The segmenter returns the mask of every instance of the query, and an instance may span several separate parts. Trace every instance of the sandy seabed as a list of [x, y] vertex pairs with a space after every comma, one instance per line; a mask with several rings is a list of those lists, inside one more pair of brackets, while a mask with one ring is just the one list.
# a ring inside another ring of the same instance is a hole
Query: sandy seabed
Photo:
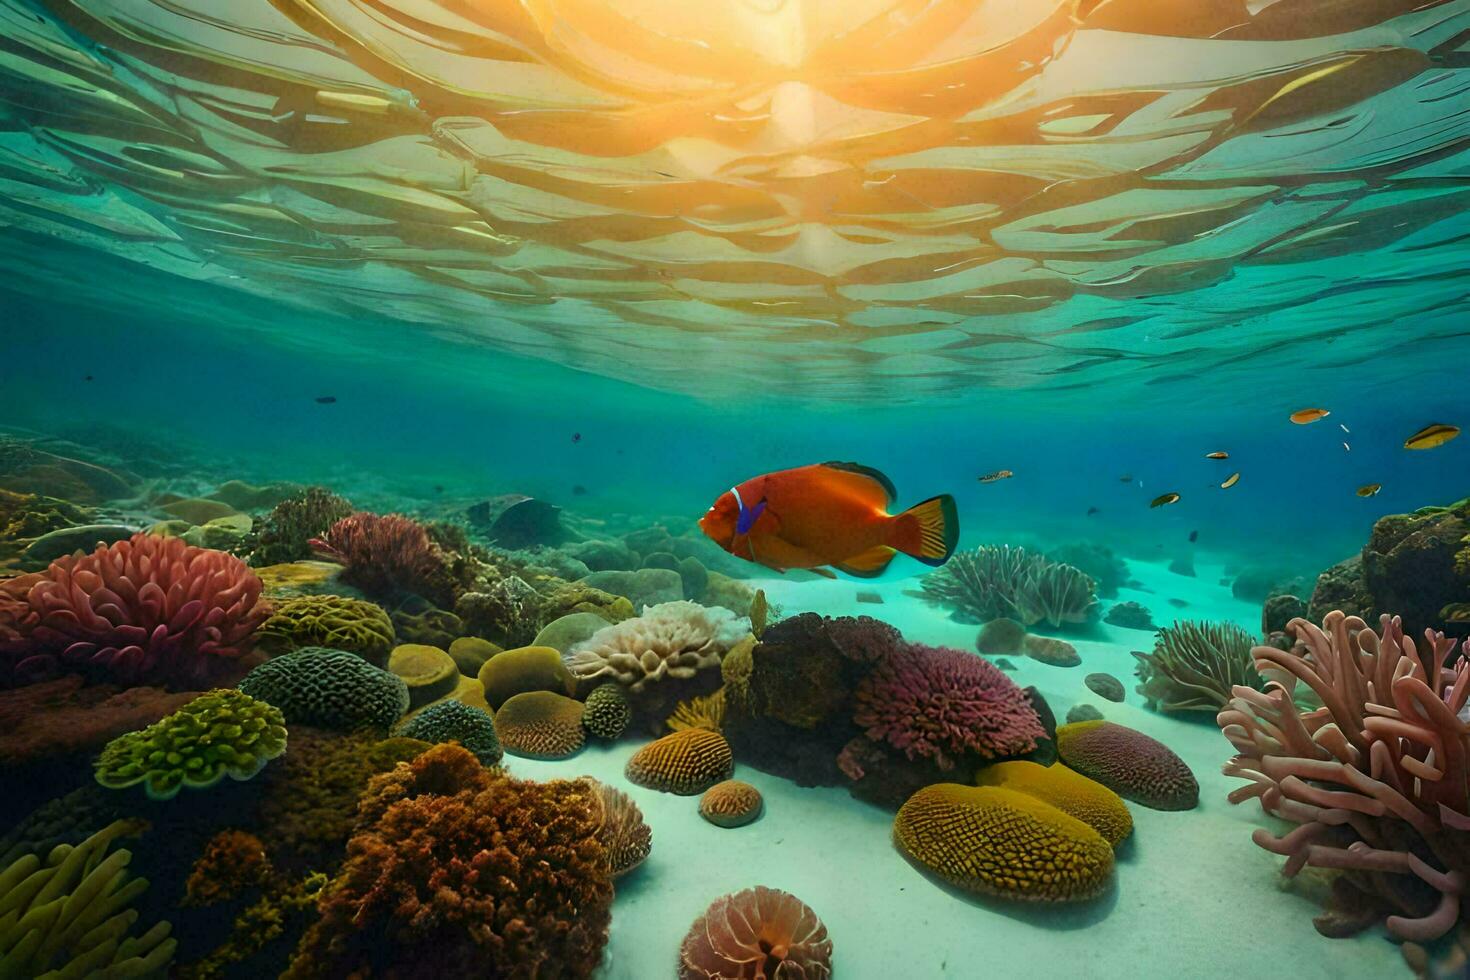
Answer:
[[[854, 799], [842, 788], [805, 788], [738, 763], [735, 776], [756, 786], [765, 797], [765, 814], [753, 825], [728, 831], [709, 824], [697, 813], [698, 797], [679, 797], [632, 786], [621, 771], [642, 740], [591, 746], [570, 760], [548, 762], [506, 757], [514, 774], [541, 779], [589, 774], [631, 793], [653, 831], [653, 851], [645, 863], [618, 884], [608, 951], [600, 976], [609, 980], [653, 980], [674, 975], [679, 941], [714, 897], [758, 884], [789, 890], [823, 918], [834, 945], [834, 974], [848, 980], [939, 977], [1240, 978], [1276, 973], [1298, 980], [1408, 976], [1397, 948], [1377, 929], [1352, 939], [1324, 939], [1312, 927], [1316, 897], [1281, 887], [1280, 859], [1253, 845], [1251, 831], [1270, 822], [1254, 801], [1232, 807], [1225, 795], [1240, 783], [1219, 773], [1230, 749], [1210, 719], [1178, 720], [1147, 710], [1134, 692], [1133, 650], [1151, 649], [1152, 633], [1102, 625], [1093, 637], [1072, 641], [1082, 657], [1081, 667], [1057, 668], [1014, 656], [1016, 682], [1039, 687], [1060, 720], [1076, 702], [1094, 703], [1108, 719], [1146, 732], [1170, 746], [1192, 767], [1201, 787], [1199, 807], [1189, 812], [1160, 812], [1130, 803], [1136, 831], [1119, 851], [1115, 885], [1096, 901], [1076, 906], [1033, 906], [968, 898], [922, 874], [902, 857], [889, 841], [893, 814]], [[872, 615], [894, 624], [912, 641], [972, 650], [978, 627], [955, 623], [940, 611], [904, 593], [915, 581], [800, 581], [772, 578], [754, 583], [788, 613], [810, 609], [828, 615]], [[1159, 625], [1186, 618], [1234, 621], [1254, 633], [1259, 627], [1259, 607], [1233, 598], [1218, 566], [1200, 562], [1195, 579], [1174, 574], [1161, 565], [1134, 562], [1129, 569], [1139, 585], [1102, 604], [1133, 599], [1148, 607]], [[1097, 670], [1115, 675], [1129, 688], [1125, 704], [1108, 703], [1084, 687], [1084, 676]], [[883, 604], [859, 603], [857, 593], [877, 591]], [[1170, 597], [1188, 602], [1182, 610], [1169, 604]]]

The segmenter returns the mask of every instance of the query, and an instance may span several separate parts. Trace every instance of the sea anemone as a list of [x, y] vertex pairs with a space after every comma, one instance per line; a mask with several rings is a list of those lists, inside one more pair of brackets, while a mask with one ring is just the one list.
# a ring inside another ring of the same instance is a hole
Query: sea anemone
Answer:
[[271, 611], [261, 599], [262, 583], [243, 561], [227, 553], [190, 546], [180, 539], [140, 534], [92, 552], [56, 559], [44, 573], [15, 580], [0, 589], [6, 597], [0, 610], [0, 685], [24, 684], [69, 672], [83, 673], [94, 679], [129, 685], [164, 684], [184, 688], [205, 688], [227, 677], [249, 648], [250, 637]]
[[972, 621], [983, 622], [1007, 616], [1028, 627], [1043, 621], [1055, 628], [1089, 622], [1095, 614], [1097, 605], [1093, 580], [1077, 568], [1019, 548], [983, 546], [969, 552], [956, 553], [944, 567], [924, 577], [921, 588], [927, 598], [950, 607]]
[[1229, 701], [1232, 689], [1237, 685], [1261, 690], [1266, 682], [1257, 671], [1252, 658], [1253, 637], [1241, 627], [1226, 623], [1180, 621], [1159, 630], [1152, 653], [1135, 652], [1137, 675], [1141, 682], [1137, 690], [1145, 699], [1148, 707], [1165, 713], [1216, 712]]
[[760, 886], [716, 899], [694, 923], [681, 945], [679, 957], [679, 980], [723, 980], [727, 978], [768, 978], [772, 980], [824, 980], [832, 975], [832, 946], [824, 924], [811, 908], [787, 892]]
[[344, 565], [342, 580], [375, 597], [394, 598], [406, 593], [417, 595], [442, 608], [453, 608], [457, 592], [447, 557], [422, 524], [400, 514], [379, 515], [367, 512], [358, 512], [336, 521], [321, 538], [313, 539], [311, 545], [318, 552]]
[[964, 651], [908, 644], [873, 669], [856, 689], [854, 720], [874, 742], [884, 742], [904, 752], [909, 759], [933, 758], [942, 770], [952, 768], [960, 756], [971, 751], [987, 759], [1023, 754], [1032, 750], [1046, 734], [1024, 691], [990, 663]]

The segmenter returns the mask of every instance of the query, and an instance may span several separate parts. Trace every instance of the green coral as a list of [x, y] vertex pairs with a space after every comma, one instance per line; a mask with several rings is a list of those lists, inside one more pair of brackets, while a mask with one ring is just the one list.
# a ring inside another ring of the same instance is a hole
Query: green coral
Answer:
[[586, 699], [583, 716], [583, 726], [592, 735], [609, 740], [616, 740], [625, 732], [632, 718], [632, 709], [626, 690], [618, 682], [605, 682], [593, 690]]
[[238, 685], [241, 691], [276, 706], [290, 723], [312, 725], [338, 730], [352, 730], [364, 727], [386, 730], [409, 709], [409, 691], [402, 678], [374, 666], [352, 652], [321, 647], [308, 647], [273, 659], [253, 669]]
[[251, 565], [258, 567], [307, 559], [313, 556], [309, 541], [324, 534], [334, 522], [354, 512], [352, 505], [345, 499], [321, 487], [311, 487], [281, 501], [258, 523], [249, 543]]
[[256, 632], [257, 646], [271, 655], [306, 647], [324, 647], [352, 652], [375, 665], [383, 666], [395, 642], [395, 631], [392, 621], [383, 609], [368, 601], [333, 595], [303, 595], [281, 600], [275, 605], [274, 613]]
[[150, 800], [170, 800], [183, 788], [203, 789], [216, 785], [227, 776], [242, 781], [257, 775], [267, 762], [285, 752], [287, 731], [281, 710], [240, 690], [222, 689], [207, 693], [144, 729], [119, 736], [105, 746], [95, 765], [96, 782], [109, 789], [121, 789], [142, 783]]
[[126, 848], [107, 853], [114, 839], [139, 833], [144, 828], [139, 822], [117, 821], [75, 846], [57, 845], [46, 856], [27, 854], [0, 871], [0, 978], [130, 977], [161, 976], [173, 959], [177, 941], [169, 937], [171, 926], [163, 921], [139, 935], [128, 934], [139, 913], [132, 906], [148, 887], [147, 879], [131, 878], [126, 871], [132, 855]]
[[492, 766], [499, 763], [504, 753], [497, 736], [492, 717], [483, 710], [456, 700], [444, 700], [427, 706], [400, 728], [397, 734], [402, 737], [433, 743], [457, 742], [477, 757], [483, 765]]

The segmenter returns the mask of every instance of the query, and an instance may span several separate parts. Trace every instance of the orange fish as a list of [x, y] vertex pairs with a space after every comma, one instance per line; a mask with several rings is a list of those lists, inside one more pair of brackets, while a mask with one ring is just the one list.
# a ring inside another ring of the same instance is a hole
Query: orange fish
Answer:
[[1326, 417], [1331, 414], [1328, 410], [1320, 408], [1305, 408], [1292, 413], [1289, 418], [1291, 422], [1299, 425], [1303, 425], [1312, 423]]
[[945, 564], [955, 549], [960, 531], [954, 499], [947, 494], [930, 498], [894, 516], [887, 512], [897, 494], [890, 480], [878, 470], [848, 462], [826, 462], [766, 474], [749, 479], [721, 495], [699, 522], [702, 531], [729, 553], [780, 572], [793, 568], [810, 569], [832, 578], [828, 565], [857, 577], [874, 577], [880, 575], [899, 551], [933, 567]]

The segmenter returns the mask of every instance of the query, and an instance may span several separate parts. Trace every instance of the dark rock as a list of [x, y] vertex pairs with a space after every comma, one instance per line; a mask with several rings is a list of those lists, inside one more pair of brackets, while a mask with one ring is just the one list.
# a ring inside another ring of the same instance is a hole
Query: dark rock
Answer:
[[1079, 703], [1069, 709], [1066, 719], [1067, 725], [1085, 721], [1103, 720], [1103, 715], [1093, 704]]
[[1135, 601], [1125, 601], [1112, 605], [1104, 619], [1104, 623], [1130, 629], [1155, 631], [1157, 627], [1153, 622], [1148, 608]]
[[471, 525], [484, 534], [492, 544], [509, 549], [528, 548], [536, 545], [555, 546], [565, 541], [569, 536], [560, 519], [560, 508], [541, 500], [519, 494], [504, 494], [473, 505], [467, 509], [466, 513]]
[[1267, 599], [1263, 607], [1262, 634], [1267, 636], [1284, 631], [1286, 624], [1292, 619], [1306, 616], [1308, 610], [1305, 601], [1294, 595], [1276, 595]]
[[1122, 703], [1125, 699], [1125, 688], [1121, 681], [1106, 672], [1090, 673], [1085, 679], [1086, 686], [1097, 695], [1115, 703]]

